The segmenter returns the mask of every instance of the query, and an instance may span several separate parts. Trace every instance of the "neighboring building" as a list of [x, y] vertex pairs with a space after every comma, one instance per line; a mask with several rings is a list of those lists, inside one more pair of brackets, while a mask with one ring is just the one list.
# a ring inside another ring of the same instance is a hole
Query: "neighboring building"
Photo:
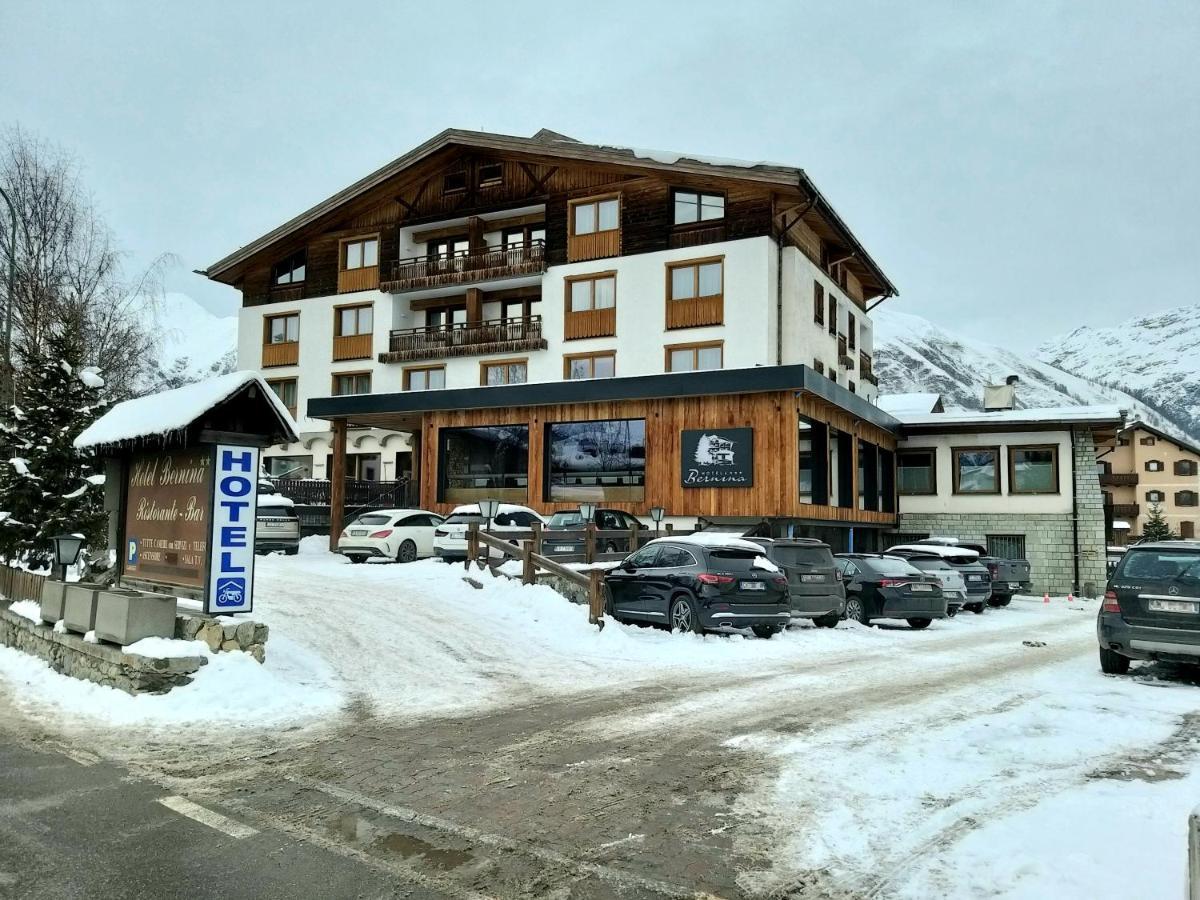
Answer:
[[1110, 509], [1111, 523], [1110, 542], [1121, 546], [1140, 537], [1151, 506], [1157, 502], [1171, 531], [1185, 538], [1196, 538], [1200, 512], [1200, 447], [1167, 434], [1141, 422], [1135, 422], [1119, 434], [1114, 447], [1101, 450], [1097, 456], [1105, 502]]
[[[239, 367], [260, 370], [297, 418], [301, 441], [266, 452], [270, 474], [322, 478], [330, 475], [331, 436], [327, 422], [309, 415], [310, 400], [728, 369], [805, 364], [850, 394], [873, 402], [877, 393], [869, 303], [896, 293], [889, 280], [801, 169], [590, 145], [544, 130], [530, 138], [450, 129], [214, 264], [204, 274], [242, 291], [238, 351]], [[404, 430], [357, 428], [349, 435], [348, 476], [387, 480], [419, 475], [420, 449]]]
[[[1111, 448], [1123, 423], [1123, 412], [1115, 407], [1071, 407], [1063, 408], [898, 413], [904, 435], [897, 448], [898, 540], [951, 536], [984, 543], [991, 554], [1002, 557], [1022, 557], [1030, 560], [1035, 590], [1062, 594], [1074, 588], [1093, 596], [1105, 586], [1105, 513], [1095, 461], [1098, 448]], [[885, 399], [881, 406], [895, 407]]]

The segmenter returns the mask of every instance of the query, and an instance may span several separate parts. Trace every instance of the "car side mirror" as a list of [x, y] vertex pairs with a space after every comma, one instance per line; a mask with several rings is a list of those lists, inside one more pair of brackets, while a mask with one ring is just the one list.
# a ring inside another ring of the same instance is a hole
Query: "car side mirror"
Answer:
[[630, 572], [634, 572], [637, 568], [636, 564], [628, 560], [626, 560], [621, 563], [620, 568], [625, 571]]

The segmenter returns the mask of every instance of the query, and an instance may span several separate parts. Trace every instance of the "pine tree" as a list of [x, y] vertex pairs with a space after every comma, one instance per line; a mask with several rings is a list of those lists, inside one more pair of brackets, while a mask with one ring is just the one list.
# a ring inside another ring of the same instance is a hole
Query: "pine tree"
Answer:
[[0, 555], [11, 562], [19, 560], [39, 569], [51, 563], [51, 537], [61, 533], [83, 533], [90, 546], [104, 546], [103, 489], [94, 452], [75, 450], [73, 439], [104, 411], [103, 382], [92, 368], [83, 368], [84, 338], [78, 327], [63, 325], [47, 336], [44, 347], [23, 355], [22, 368], [25, 374], [17, 405], [0, 416], [0, 426], [9, 454], [0, 461], [0, 508], [9, 514], [0, 525]]
[[1149, 541], [1156, 541], [1177, 539], [1179, 537], [1170, 528], [1163, 515], [1161, 507], [1157, 502], [1150, 504], [1147, 520], [1142, 530], [1142, 539]]

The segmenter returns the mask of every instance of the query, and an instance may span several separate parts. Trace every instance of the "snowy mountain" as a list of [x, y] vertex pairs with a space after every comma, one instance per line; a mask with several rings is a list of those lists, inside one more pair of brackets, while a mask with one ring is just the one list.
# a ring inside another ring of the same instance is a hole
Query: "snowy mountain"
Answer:
[[1133, 318], [1113, 327], [1099, 328], [1082, 327], [1061, 338], [1042, 344], [1036, 357], [1046, 363], [1108, 386], [1117, 386], [1159, 410], [1193, 435], [1200, 435], [1200, 355], [1196, 352], [1200, 337], [1200, 305], [1192, 304], [1156, 314]]
[[1164, 413], [1125, 392], [997, 346], [958, 336], [923, 318], [883, 306], [874, 313], [874, 369], [880, 380], [880, 393], [940, 392], [947, 404], [970, 409], [981, 409], [984, 385], [1002, 383], [1008, 375], [1018, 375], [1020, 382], [1017, 387], [1018, 406], [1027, 408], [1099, 404], [1117, 405], [1129, 411], [1131, 418], [1139, 418], [1164, 431], [1189, 438], [1193, 429], [1179, 427]]
[[148, 392], [178, 387], [197, 380], [234, 371], [236, 364], [237, 316], [216, 316], [185, 294], [169, 292], [159, 300], [145, 305], [142, 313], [158, 338], [156, 360], [145, 377], [143, 391]]

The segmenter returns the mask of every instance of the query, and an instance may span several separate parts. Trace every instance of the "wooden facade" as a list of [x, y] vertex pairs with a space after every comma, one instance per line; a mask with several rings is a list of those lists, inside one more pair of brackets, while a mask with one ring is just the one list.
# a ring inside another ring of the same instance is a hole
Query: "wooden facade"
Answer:
[[[525, 490], [502, 489], [506, 501], [524, 503], [542, 514], [577, 507], [578, 503], [547, 500], [546, 433], [548, 424], [627, 419], [645, 419], [645, 486], [642, 500], [605, 499], [599, 503], [646, 517], [651, 506], [663, 506], [671, 516], [799, 518], [848, 525], [895, 526], [896, 520], [894, 493], [890, 511], [857, 508], [858, 439], [894, 454], [896, 441], [892, 434], [813, 395], [788, 390], [728, 395], [697, 396], [427, 412], [421, 414], [420, 495], [422, 507], [447, 513], [456, 503], [443, 500], [439, 494], [441, 429], [503, 425], [528, 427], [528, 478]], [[855, 498], [855, 506], [818, 505], [800, 502], [799, 445], [799, 419], [801, 415], [854, 436], [851, 497]], [[707, 428], [754, 428], [754, 470], [752, 487], [683, 487], [681, 476], [682, 431]]]

